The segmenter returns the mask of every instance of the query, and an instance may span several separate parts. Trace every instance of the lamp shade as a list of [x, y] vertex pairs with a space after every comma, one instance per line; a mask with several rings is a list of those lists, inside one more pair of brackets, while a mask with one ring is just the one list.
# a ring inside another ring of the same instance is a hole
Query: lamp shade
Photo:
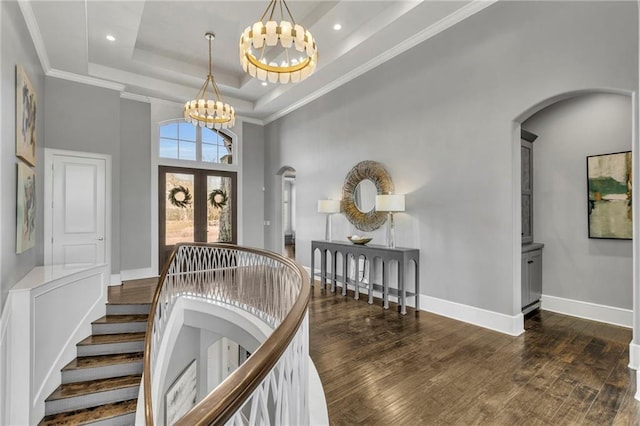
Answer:
[[376, 195], [375, 202], [375, 211], [398, 212], [405, 211], [405, 196], [396, 194], [385, 194], [383, 195]]
[[317, 205], [317, 211], [320, 213], [340, 213], [341, 201], [339, 200], [334, 200], [328, 199], [330, 200], [318, 200]]

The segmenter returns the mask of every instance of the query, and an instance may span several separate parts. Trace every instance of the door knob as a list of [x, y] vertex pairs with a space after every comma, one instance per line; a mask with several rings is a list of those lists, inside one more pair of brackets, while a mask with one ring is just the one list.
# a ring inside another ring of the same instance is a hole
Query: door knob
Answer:
[[104, 239], [104, 237], [100, 236], [96, 239], [98, 239], [98, 241], [103, 241]]

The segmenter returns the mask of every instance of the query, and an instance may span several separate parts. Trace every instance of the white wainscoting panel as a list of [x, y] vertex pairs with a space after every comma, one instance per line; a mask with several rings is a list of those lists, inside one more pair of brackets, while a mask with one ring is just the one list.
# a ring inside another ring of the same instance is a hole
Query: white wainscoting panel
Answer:
[[9, 424], [9, 410], [11, 409], [10, 400], [11, 393], [8, 384], [8, 378], [11, 371], [9, 363], [9, 335], [8, 331], [11, 318], [12, 309], [9, 309], [13, 300], [10, 293], [6, 299], [5, 306], [0, 319], [0, 424]]
[[108, 275], [106, 264], [67, 268], [60, 266], [50, 266], [36, 267], [10, 290], [11, 305], [5, 307], [9, 321], [3, 339], [9, 346], [1, 351], [8, 357], [3, 361], [9, 370], [2, 385], [3, 395], [7, 395], [8, 409], [3, 424], [35, 424], [41, 420], [44, 414], [44, 399], [61, 384], [61, 369], [76, 356], [76, 343], [91, 334], [91, 322], [103, 316], [106, 310]]

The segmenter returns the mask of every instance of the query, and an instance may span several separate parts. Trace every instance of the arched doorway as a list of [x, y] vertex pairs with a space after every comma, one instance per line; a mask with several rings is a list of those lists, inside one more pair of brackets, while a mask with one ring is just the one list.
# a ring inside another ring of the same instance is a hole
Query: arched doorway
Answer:
[[295, 260], [296, 212], [296, 171], [293, 167], [287, 166], [280, 169], [278, 173], [281, 179], [281, 200], [282, 204], [281, 209], [282, 214], [281, 221], [281, 229], [282, 233], [281, 238], [281, 253], [285, 256]]
[[[531, 130], [522, 125], [529, 119], [546, 109], [547, 112], [561, 103], [571, 101], [589, 96], [606, 95], [623, 96], [629, 105], [625, 131], [629, 136], [628, 149], [632, 151], [632, 186], [638, 189], [638, 152], [638, 139], [637, 98], [635, 93], [619, 90], [589, 90], [565, 93], [542, 101], [523, 112], [514, 120], [512, 152], [513, 156], [514, 198], [514, 257], [513, 261], [514, 267], [514, 312], [518, 312], [522, 297], [522, 260], [520, 235], [522, 229], [521, 182], [522, 166], [520, 152], [521, 130]], [[640, 323], [638, 311], [639, 284], [637, 271], [638, 265], [638, 235], [639, 205], [637, 197], [632, 197], [632, 214], [634, 225], [629, 251], [631, 271], [627, 271], [629, 278], [626, 297], [633, 302], [632, 309], [608, 309], [610, 306], [601, 306], [597, 303], [591, 303], [591, 307], [597, 311], [581, 313], [578, 309], [589, 308], [589, 301], [583, 298], [575, 306], [577, 310], [569, 314], [633, 327], [633, 339], [630, 345], [630, 367], [637, 370], [640, 365], [639, 327]], [[582, 197], [573, 203], [583, 203], [580, 219], [586, 223], [587, 207], [586, 155], [582, 153], [574, 159], [580, 162], [581, 171], [585, 176], [583, 181], [577, 183]], [[600, 241], [583, 242], [592, 253], [601, 253], [612, 247], [603, 248]], [[604, 144], [602, 149], [597, 149], [589, 154], [604, 154], [620, 150], [614, 146], [609, 150]], [[569, 185], [562, 173], [556, 173], [554, 185]], [[580, 225], [581, 238], [587, 239], [587, 226]], [[617, 311], [621, 316], [619, 321], [609, 315]], [[571, 247], [565, 246], [562, 250], [569, 251]], [[598, 124], [589, 123], [590, 127]], [[545, 141], [535, 141], [541, 144]], [[545, 304], [543, 295], [543, 310]], [[589, 290], [584, 290], [585, 295]], [[620, 249], [619, 244], [616, 250]]]

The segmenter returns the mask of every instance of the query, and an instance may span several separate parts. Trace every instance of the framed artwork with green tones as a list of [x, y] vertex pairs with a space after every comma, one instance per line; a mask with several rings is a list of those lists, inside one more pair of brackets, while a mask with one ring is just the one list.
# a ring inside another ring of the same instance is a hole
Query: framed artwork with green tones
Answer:
[[630, 151], [616, 153], [590, 156], [587, 157], [588, 201], [588, 238], [615, 239], [632, 239], [632, 155]]

